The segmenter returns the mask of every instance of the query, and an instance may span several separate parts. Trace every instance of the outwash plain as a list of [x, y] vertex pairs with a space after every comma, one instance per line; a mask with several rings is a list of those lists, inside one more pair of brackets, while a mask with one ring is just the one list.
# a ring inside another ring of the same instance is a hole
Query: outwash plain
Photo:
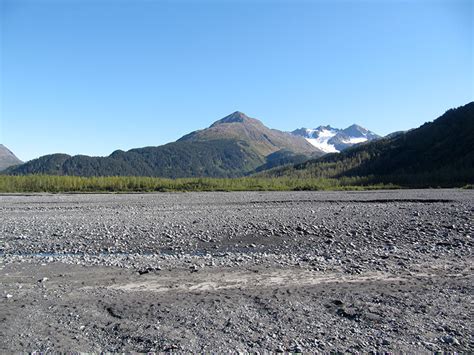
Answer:
[[262, 352], [389, 352], [430, 353], [437, 351], [474, 353], [472, 317], [473, 274], [474, 190], [434, 189], [354, 192], [248, 192], [125, 194], [61, 194], [1, 195], [0, 201], [0, 352], [67, 351], [100, 352]]

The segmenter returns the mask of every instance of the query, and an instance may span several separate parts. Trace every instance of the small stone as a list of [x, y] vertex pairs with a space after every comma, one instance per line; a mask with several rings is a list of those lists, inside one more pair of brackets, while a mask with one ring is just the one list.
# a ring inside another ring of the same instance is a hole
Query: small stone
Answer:
[[441, 341], [447, 344], [456, 345], [460, 345], [459, 341], [454, 337], [447, 335], [446, 335], [441, 338]]
[[295, 345], [289, 350], [293, 353], [302, 353], [303, 351], [301, 347], [297, 344]]
[[340, 300], [333, 300], [332, 303], [337, 306], [339, 306], [343, 305], [343, 302]]

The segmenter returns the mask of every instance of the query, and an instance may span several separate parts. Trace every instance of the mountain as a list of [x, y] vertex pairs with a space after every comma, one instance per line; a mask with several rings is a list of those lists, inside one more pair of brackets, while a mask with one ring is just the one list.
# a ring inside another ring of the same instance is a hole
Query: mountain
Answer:
[[0, 144], [0, 171], [1, 171], [11, 166], [19, 165], [23, 162], [15, 156], [13, 152], [12, 152], [6, 147], [2, 144]]
[[214, 123], [208, 128], [190, 133], [177, 141], [183, 142], [206, 141], [218, 139], [226, 139], [239, 140], [247, 142], [261, 154], [267, 156], [280, 150], [285, 149], [295, 153], [312, 154], [316, 152], [323, 153], [318, 149], [314, 147], [301, 137], [277, 130], [266, 127], [261, 121], [247, 116], [241, 112], [237, 111]]
[[366, 142], [381, 138], [380, 136], [358, 125], [354, 124], [344, 129], [340, 129], [329, 126], [320, 126], [314, 129], [301, 128], [293, 131], [292, 134], [304, 137], [309, 143], [327, 153], [333, 153], [342, 151], [357, 144]]
[[340, 178], [345, 177], [370, 177], [370, 182], [389, 182], [399, 184], [403, 186], [457, 186], [474, 183], [474, 101], [458, 108], [449, 110], [440, 117], [415, 129], [347, 149], [337, 154], [329, 154], [317, 159], [313, 159], [290, 167], [279, 168], [263, 173], [265, 176], [322, 177]]
[[126, 152], [119, 150], [106, 157], [91, 157], [82, 155], [72, 156], [61, 154], [47, 155], [5, 171], [10, 174], [44, 174], [90, 176], [150, 176], [174, 178], [183, 177], [229, 177], [242, 176], [253, 172], [262, 167], [274, 167], [283, 164], [297, 163], [312, 157], [322, 156], [323, 152], [314, 147], [303, 138], [284, 132], [267, 128], [263, 123], [240, 112], [234, 112], [205, 129], [193, 132], [172, 143], [160, 146], [132, 149]]

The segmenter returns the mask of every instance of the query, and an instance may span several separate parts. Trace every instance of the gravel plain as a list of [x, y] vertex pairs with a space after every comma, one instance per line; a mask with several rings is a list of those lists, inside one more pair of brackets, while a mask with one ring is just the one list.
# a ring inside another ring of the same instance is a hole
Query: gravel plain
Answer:
[[318, 352], [407, 352], [428, 353], [436, 351], [474, 353], [472, 315], [473, 275], [474, 191], [434, 189], [361, 192], [276, 192], [208, 193], [12, 195], [0, 195], [0, 352], [67, 351], [100, 352]]

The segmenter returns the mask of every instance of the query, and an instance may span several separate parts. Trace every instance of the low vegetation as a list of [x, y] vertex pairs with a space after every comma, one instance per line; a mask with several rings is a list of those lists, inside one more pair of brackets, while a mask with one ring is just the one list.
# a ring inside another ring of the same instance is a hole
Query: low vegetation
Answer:
[[144, 192], [189, 191], [287, 191], [310, 190], [355, 190], [397, 188], [397, 186], [390, 184], [379, 184], [375, 185], [370, 183], [371, 179], [356, 177], [337, 179], [316, 178], [308, 179], [284, 178], [262, 178], [250, 177], [226, 179], [220, 178], [194, 178], [172, 179], [145, 177], [117, 177], [87, 177], [40, 175], [12, 176], [2, 175], [0, 179], [0, 192], [7, 193], [49, 192], [53, 193], [70, 192]]

